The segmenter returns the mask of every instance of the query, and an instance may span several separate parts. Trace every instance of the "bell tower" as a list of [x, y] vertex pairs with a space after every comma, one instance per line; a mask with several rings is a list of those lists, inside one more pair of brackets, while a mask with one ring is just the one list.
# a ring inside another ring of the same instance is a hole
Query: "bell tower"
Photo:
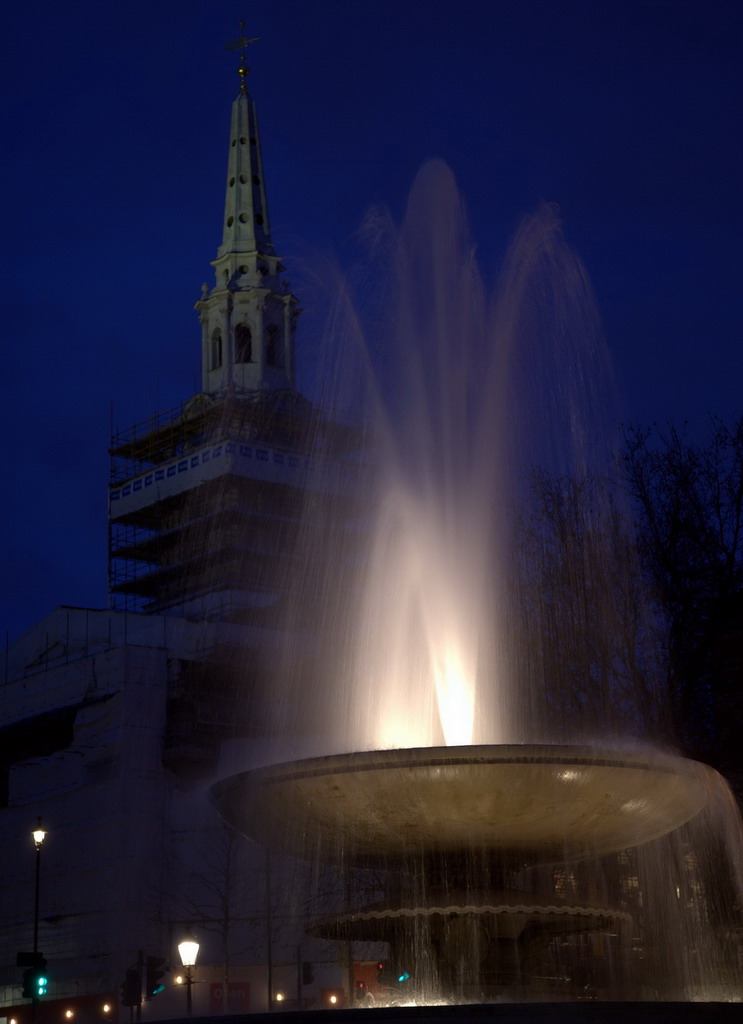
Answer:
[[211, 291], [204, 285], [202, 297], [196, 306], [202, 324], [202, 391], [211, 397], [223, 393], [294, 388], [294, 341], [297, 301], [281, 278], [284, 268], [272, 244], [263, 170], [257, 111], [247, 88], [249, 69], [245, 61], [245, 49], [253, 40], [242, 35], [230, 48], [240, 48], [240, 91], [232, 106], [222, 241], [214, 261], [215, 284]]
[[239, 93], [232, 106], [222, 242], [213, 261], [216, 282], [211, 290], [206, 284], [196, 305], [202, 328], [202, 390], [179, 406], [113, 435], [110, 448], [109, 521], [109, 588], [113, 608], [202, 619], [253, 620], [270, 617], [282, 604], [286, 573], [302, 512], [313, 439], [329, 431], [337, 448], [342, 432], [295, 390], [295, 325], [298, 304], [282, 276], [284, 270], [271, 239], [256, 109], [247, 89], [246, 47], [252, 42], [243, 35], [230, 48], [241, 49]]

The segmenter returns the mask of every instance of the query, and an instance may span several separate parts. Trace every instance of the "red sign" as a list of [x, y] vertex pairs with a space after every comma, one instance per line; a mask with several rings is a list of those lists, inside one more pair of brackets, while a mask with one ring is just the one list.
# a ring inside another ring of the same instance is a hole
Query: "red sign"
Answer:
[[223, 983], [211, 983], [209, 987], [209, 994], [210, 1012], [218, 1013], [231, 1012], [248, 1012], [250, 1004], [250, 982], [229, 982], [226, 991], [226, 1006], [225, 1002], [225, 987]]

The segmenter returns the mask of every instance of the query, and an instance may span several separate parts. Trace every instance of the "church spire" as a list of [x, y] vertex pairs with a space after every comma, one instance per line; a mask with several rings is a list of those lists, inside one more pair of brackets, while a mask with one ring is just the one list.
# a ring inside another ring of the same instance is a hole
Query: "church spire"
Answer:
[[249, 252], [255, 250], [273, 253], [265, 191], [258, 123], [255, 105], [248, 91], [247, 80], [249, 73], [245, 52], [249, 45], [258, 41], [258, 37], [246, 38], [244, 30], [244, 22], [240, 22], [241, 37], [227, 46], [228, 50], [241, 49], [238, 73], [240, 80], [240, 91], [232, 107], [230, 145], [224, 219], [223, 240], [218, 255], [222, 256], [227, 252]]
[[232, 107], [229, 157], [222, 244], [218, 253], [220, 257], [230, 252], [238, 253], [257, 251], [273, 254], [264, 182], [259, 132], [255, 105], [249, 94], [241, 90]]
[[202, 391], [213, 394], [228, 390], [248, 391], [294, 387], [294, 323], [296, 316], [296, 300], [281, 277], [284, 269], [275, 251], [271, 238], [256, 108], [247, 88], [248, 67], [245, 60], [245, 49], [257, 39], [247, 39], [241, 22], [241, 37], [227, 47], [240, 50], [240, 91], [232, 106], [222, 242], [212, 263], [217, 278], [211, 294], [206, 286], [202, 298], [196, 305], [202, 324]]

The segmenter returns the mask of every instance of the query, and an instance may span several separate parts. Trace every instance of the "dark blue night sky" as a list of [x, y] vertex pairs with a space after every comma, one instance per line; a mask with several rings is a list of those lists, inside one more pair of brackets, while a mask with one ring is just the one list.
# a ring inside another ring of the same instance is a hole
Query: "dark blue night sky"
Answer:
[[306, 381], [312, 358], [316, 300], [301, 285], [315, 252], [333, 251], [349, 261], [354, 233], [368, 205], [385, 201], [399, 217], [412, 179], [424, 159], [440, 155], [451, 165], [463, 190], [486, 276], [491, 280], [518, 220], [543, 200], [560, 205], [568, 240], [582, 254], [597, 293], [608, 343], [616, 363], [629, 422], [689, 421], [699, 431], [711, 412], [729, 419], [741, 414], [743, 233], [743, 5], [733, 0], [296, 0], [257, 4], [231, 0], [81, 1], [68, 5], [42, 1], [4, 12], [3, 78], [2, 297], [5, 365], [2, 409], [4, 513], [2, 626], [12, 638], [59, 604], [106, 605], [106, 451], [111, 423], [123, 427], [176, 404], [198, 389], [199, 329], [193, 306], [220, 241], [230, 104], [238, 88], [235, 55], [224, 51], [244, 16], [248, 35], [261, 37], [249, 54], [252, 93], [258, 104], [274, 238], [306, 311], [298, 344]]

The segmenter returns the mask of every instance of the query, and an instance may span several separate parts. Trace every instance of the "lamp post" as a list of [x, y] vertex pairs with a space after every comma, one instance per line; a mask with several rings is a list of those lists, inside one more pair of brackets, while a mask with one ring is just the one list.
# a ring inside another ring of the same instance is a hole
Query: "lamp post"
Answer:
[[[35, 1023], [40, 991], [46, 991], [46, 978], [40, 978], [38, 941], [39, 923], [40, 871], [41, 857], [41, 848], [47, 832], [43, 829], [41, 818], [38, 816], [36, 828], [31, 832], [36, 851], [35, 874], [34, 923], [33, 953], [35, 962], [33, 969], [36, 973], [31, 980], [32, 986], [31, 1021]], [[25, 990], [26, 975], [24, 975], [24, 992]], [[45, 961], [41, 960], [41, 966], [45, 966]], [[43, 981], [43, 990], [40, 986]]]
[[185, 981], [187, 994], [187, 1012], [190, 1017], [192, 1011], [192, 999], [193, 969], [196, 963], [199, 949], [199, 944], [192, 932], [188, 929], [182, 940], [178, 945], [178, 949], [182, 964], [186, 971]]
[[38, 953], [39, 910], [40, 878], [41, 848], [47, 832], [42, 828], [42, 822], [39, 816], [35, 830], [32, 833], [36, 851], [35, 886], [34, 921], [34, 929], [33, 952]]

